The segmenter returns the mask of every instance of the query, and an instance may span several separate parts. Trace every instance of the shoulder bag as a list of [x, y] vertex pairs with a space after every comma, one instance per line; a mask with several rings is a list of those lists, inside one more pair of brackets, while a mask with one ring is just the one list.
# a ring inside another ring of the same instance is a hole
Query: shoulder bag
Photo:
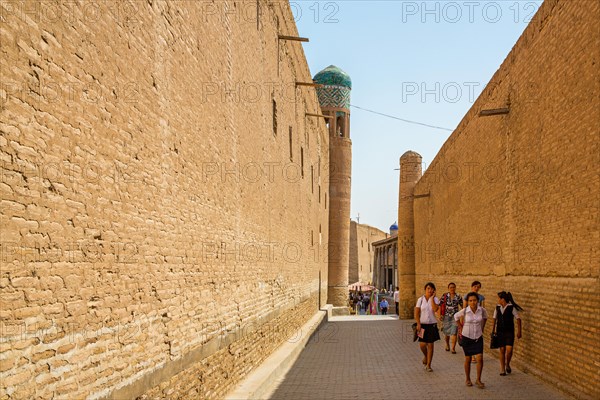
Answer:
[[440, 302], [440, 317], [443, 319], [445, 315], [446, 305], [446, 298], [447, 294], [444, 294]]

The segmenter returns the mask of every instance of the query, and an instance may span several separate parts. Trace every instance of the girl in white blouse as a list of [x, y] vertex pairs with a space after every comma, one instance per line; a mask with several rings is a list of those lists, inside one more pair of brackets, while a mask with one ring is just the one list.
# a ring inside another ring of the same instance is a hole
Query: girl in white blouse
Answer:
[[434, 351], [434, 342], [440, 340], [440, 337], [437, 325], [437, 319], [435, 314], [439, 309], [439, 299], [435, 296], [436, 290], [434, 283], [429, 282], [424, 286], [425, 294], [418, 299], [414, 311], [414, 317], [416, 321], [419, 340], [420, 349], [424, 357], [422, 362], [425, 366], [425, 371], [432, 372], [431, 364]]
[[454, 314], [454, 318], [457, 322], [459, 326], [459, 338], [461, 338], [463, 350], [465, 355], [464, 367], [466, 376], [466, 386], [473, 386], [470, 378], [471, 360], [474, 356], [477, 363], [477, 376], [476, 385], [483, 390], [485, 386], [481, 379], [483, 364], [483, 332], [488, 316], [487, 311], [482, 307], [477, 305], [479, 301], [478, 294], [474, 292], [469, 292], [466, 297], [467, 303], [467, 307]]

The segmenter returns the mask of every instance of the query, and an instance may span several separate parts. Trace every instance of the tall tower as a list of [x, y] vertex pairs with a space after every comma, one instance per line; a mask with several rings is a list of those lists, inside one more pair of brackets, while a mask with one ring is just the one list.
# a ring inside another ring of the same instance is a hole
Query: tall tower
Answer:
[[422, 156], [413, 151], [407, 151], [400, 158], [400, 173], [399, 194], [398, 217], [398, 284], [400, 293], [399, 312], [400, 319], [412, 319], [416, 300], [415, 273], [415, 250], [414, 227], [414, 213], [413, 209], [414, 201], [414, 189], [422, 174]]
[[317, 88], [317, 94], [323, 114], [332, 117], [327, 119], [327, 123], [329, 130], [329, 171], [330, 175], [329, 188], [329, 235], [328, 252], [329, 256], [328, 265], [328, 303], [337, 306], [347, 306], [348, 290], [350, 223], [351, 163], [352, 156], [349, 129], [351, 80], [348, 74], [335, 66], [331, 65], [315, 75], [314, 82], [323, 85]]

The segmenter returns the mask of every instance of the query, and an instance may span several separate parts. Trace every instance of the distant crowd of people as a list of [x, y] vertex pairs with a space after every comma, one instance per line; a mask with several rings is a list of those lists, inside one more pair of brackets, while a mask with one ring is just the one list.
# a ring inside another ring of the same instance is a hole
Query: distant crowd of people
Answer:
[[[416, 332], [423, 357], [422, 362], [426, 371], [432, 372], [432, 362], [434, 351], [434, 343], [441, 339], [438, 328], [438, 318], [442, 323], [442, 328], [445, 338], [445, 350], [455, 354], [457, 342], [463, 349], [464, 355], [464, 368], [467, 386], [473, 386], [471, 379], [471, 363], [476, 362], [476, 378], [475, 385], [482, 389], [486, 386], [481, 380], [483, 368], [483, 348], [484, 344], [483, 333], [488, 317], [488, 311], [484, 308], [485, 298], [479, 291], [482, 285], [478, 280], [471, 283], [471, 290], [464, 297], [456, 292], [456, 284], [452, 282], [448, 284], [448, 292], [444, 293], [440, 300], [436, 295], [436, 285], [429, 281], [424, 287], [424, 293], [417, 301], [414, 311], [414, 317], [416, 321]], [[491, 348], [498, 348], [500, 353], [500, 375], [505, 376], [512, 372], [510, 365], [515, 338], [515, 320], [517, 330], [516, 337], [520, 339], [522, 335], [522, 325], [520, 316], [518, 312], [523, 310], [514, 300], [510, 292], [502, 291], [497, 294], [498, 298], [492, 319], [492, 329]]]
[[[364, 293], [361, 291], [351, 291], [349, 297], [349, 305], [355, 310], [357, 314], [363, 312], [368, 315], [387, 315], [390, 305], [387, 298], [388, 293], [385, 289], [379, 290], [375, 289]], [[399, 316], [399, 310], [398, 306], [399, 302], [399, 294], [398, 287], [396, 287], [396, 291], [394, 291], [392, 296], [395, 304], [395, 313]]]

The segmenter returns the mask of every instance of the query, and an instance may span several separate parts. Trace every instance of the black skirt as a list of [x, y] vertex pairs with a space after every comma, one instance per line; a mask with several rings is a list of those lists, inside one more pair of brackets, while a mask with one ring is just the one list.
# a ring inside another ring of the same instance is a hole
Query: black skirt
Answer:
[[508, 331], [506, 332], [497, 332], [498, 340], [498, 347], [500, 347], [513, 346], [514, 344], [515, 336], [514, 331]]
[[437, 323], [433, 324], [421, 324], [421, 326], [424, 330], [424, 333], [423, 338], [419, 338], [418, 341], [421, 342], [429, 343], [433, 343], [436, 341], [440, 340], [440, 337], [438, 328]]
[[472, 356], [483, 353], [483, 336], [481, 336], [477, 339], [473, 339], [463, 336], [462, 339], [462, 346], [465, 356]]

